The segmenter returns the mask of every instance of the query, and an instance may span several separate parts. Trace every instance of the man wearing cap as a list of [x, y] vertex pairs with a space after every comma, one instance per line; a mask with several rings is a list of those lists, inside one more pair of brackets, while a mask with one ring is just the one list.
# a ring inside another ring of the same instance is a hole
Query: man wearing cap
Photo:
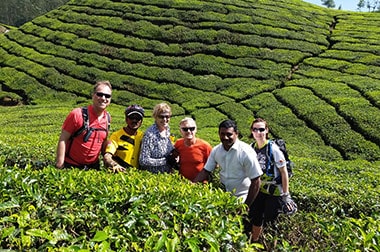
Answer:
[[138, 168], [139, 164], [139, 158], [141, 143], [143, 136], [143, 132], [139, 129], [142, 123], [144, 115], [144, 110], [141, 106], [137, 105], [132, 105], [126, 108], [125, 113], [126, 126], [119, 130], [111, 134], [110, 139], [107, 141], [104, 154], [104, 163], [106, 167], [110, 168], [114, 172], [121, 172], [125, 171], [129, 167], [133, 167]]

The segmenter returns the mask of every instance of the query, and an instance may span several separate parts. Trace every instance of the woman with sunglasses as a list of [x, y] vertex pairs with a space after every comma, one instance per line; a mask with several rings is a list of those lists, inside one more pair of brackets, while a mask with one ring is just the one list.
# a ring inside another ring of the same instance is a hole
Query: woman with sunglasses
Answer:
[[179, 126], [182, 137], [176, 141], [174, 147], [178, 151], [179, 155], [179, 171], [181, 175], [190, 180], [193, 181], [198, 174], [203, 168], [213, 147], [209, 143], [202, 139], [196, 137], [197, 129], [196, 123], [194, 119], [187, 117], [180, 121]]
[[170, 129], [169, 124], [172, 113], [169, 105], [165, 103], [160, 103], [155, 106], [153, 110], [153, 116], [155, 123], [147, 129], [143, 136], [140, 153], [139, 161], [140, 165], [140, 169], [149, 171], [153, 173], [157, 173], [172, 172], [172, 167], [168, 162], [168, 158], [170, 154], [174, 148], [171, 139]]
[[[256, 152], [258, 160], [263, 172], [261, 179], [262, 181], [258, 195], [251, 206], [249, 215], [251, 219], [252, 228], [251, 233], [251, 238], [253, 242], [257, 242], [264, 226], [270, 225], [274, 226], [276, 220], [283, 207], [284, 202], [287, 203], [291, 200], [289, 192], [289, 186], [288, 173], [286, 167], [286, 161], [284, 155], [277, 145], [269, 140], [269, 129], [266, 121], [261, 118], [256, 118], [251, 125], [251, 135], [255, 140], [252, 146]], [[273, 174], [269, 173], [269, 169], [268, 165], [271, 161], [274, 165]], [[268, 154], [268, 148], [270, 144], [271, 155]], [[268, 160], [270, 156], [272, 156], [272, 160]], [[275, 178], [281, 178], [276, 182]]]

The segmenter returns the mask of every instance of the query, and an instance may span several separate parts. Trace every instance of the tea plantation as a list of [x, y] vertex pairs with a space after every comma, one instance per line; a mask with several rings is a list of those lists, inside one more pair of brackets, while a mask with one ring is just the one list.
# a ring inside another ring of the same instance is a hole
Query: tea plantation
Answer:
[[[9, 31], [0, 35], [0, 211], [0, 248], [10, 251], [320, 251], [380, 251], [380, 25], [380, 14], [342, 11], [323, 8], [297, 0], [186, 0], [71, 0], [66, 4], [19, 27], [8, 27]], [[236, 119], [242, 135], [240, 139], [250, 144], [249, 127], [254, 117], [263, 117], [270, 123], [272, 137], [285, 138], [292, 159], [296, 165], [290, 187], [292, 196], [300, 209], [294, 216], [281, 216], [276, 230], [265, 230], [264, 240], [251, 245], [242, 231], [242, 214], [246, 211], [239, 202], [221, 189], [217, 176], [209, 185], [193, 185], [176, 174], [155, 175], [132, 169], [124, 174], [113, 174], [108, 171], [57, 170], [53, 167], [56, 146], [63, 121], [71, 109], [89, 103], [92, 86], [96, 80], [110, 80], [113, 86], [112, 103], [109, 108], [112, 118], [111, 132], [124, 125], [123, 109], [129, 104], [138, 103], [148, 111], [142, 127], [143, 131], [154, 122], [151, 116], [153, 106], [162, 101], [168, 102], [174, 111], [170, 129], [179, 138], [178, 123], [185, 116], [194, 116], [198, 125], [198, 136], [214, 145], [218, 143], [217, 126], [224, 118]]]

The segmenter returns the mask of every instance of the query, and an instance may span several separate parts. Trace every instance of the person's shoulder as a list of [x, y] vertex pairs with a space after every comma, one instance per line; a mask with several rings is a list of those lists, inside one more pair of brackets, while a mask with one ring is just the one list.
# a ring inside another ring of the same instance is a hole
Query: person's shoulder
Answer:
[[222, 143], [220, 143], [218, 144], [212, 148], [212, 151], [224, 150]]
[[153, 125], [149, 126], [144, 133], [144, 135], [154, 135], [158, 129], [154, 123]]
[[205, 140], [198, 138], [197, 139], [197, 145], [204, 149], [209, 150], [211, 150], [213, 148], [210, 143], [209, 143]]
[[238, 148], [242, 150], [250, 152], [254, 151], [254, 150], [251, 145], [239, 139], [237, 139], [236, 141], [237, 145], [236, 143], [236, 148]]
[[184, 144], [184, 138], [180, 138], [176, 140], [174, 145], [176, 148]]
[[111, 135], [120, 135], [125, 134], [125, 132], [123, 128], [121, 128], [111, 133]]
[[204, 145], [208, 145], [211, 146], [210, 143], [203, 139], [199, 138], [197, 138], [197, 141], [202, 144]]
[[138, 129], [136, 133], [136, 137], [141, 137], [145, 134], [144, 133], [142, 130]]

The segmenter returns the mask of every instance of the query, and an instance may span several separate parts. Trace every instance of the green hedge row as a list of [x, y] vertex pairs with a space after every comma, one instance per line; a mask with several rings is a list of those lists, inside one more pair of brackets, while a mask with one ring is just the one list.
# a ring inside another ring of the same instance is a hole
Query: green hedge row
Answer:
[[380, 51], [380, 45], [376, 45], [361, 43], [356, 43], [340, 42], [342, 43], [337, 43], [333, 45], [332, 49], [337, 50], [346, 50], [351, 51], [366, 52], [371, 53], [377, 55], [379, 55]]
[[336, 217], [349, 216], [355, 218], [359, 218], [366, 216], [376, 218], [380, 215], [380, 206], [376, 203], [380, 198], [377, 192], [380, 187], [378, 180], [379, 172], [378, 168], [379, 162], [373, 163], [364, 160], [342, 161], [330, 162], [328, 164], [303, 158], [301, 160], [295, 158], [296, 164], [300, 164], [295, 169], [296, 173], [295, 177], [291, 181], [291, 186], [298, 194], [301, 209], [313, 209], [309, 211], [324, 216], [330, 214]]
[[372, 161], [380, 159], [380, 151], [379, 146], [366, 140], [363, 136], [352, 130], [350, 125], [341, 117], [336, 112], [335, 108], [330, 105], [313, 94], [311, 90], [295, 87], [287, 87], [282, 89], [274, 91], [274, 93], [277, 97], [285, 102], [288, 106], [293, 108], [293, 112], [305, 121], [309, 123], [309, 127], [314, 128], [323, 137], [326, 144], [333, 146], [339, 150], [345, 159], [363, 159]]
[[[82, 12], [88, 13], [88, 9], [95, 7], [99, 8], [100, 13], [105, 9], [133, 13], [132, 15], [140, 15], [140, 18], [150, 20], [157, 18], [167, 17], [167, 21], [181, 23], [183, 19], [193, 24], [201, 20], [216, 21], [222, 21], [226, 23], [240, 23], [245, 22], [249, 23], [268, 24], [269, 20], [272, 26], [275, 22], [279, 27], [296, 31], [307, 31], [313, 33], [323, 34], [326, 33], [326, 23], [319, 21], [322, 19], [330, 20], [330, 17], [321, 12], [319, 14], [318, 19], [306, 12], [299, 11], [295, 8], [289, 8], [289, 3], [284, 4], [284, 10], [279, 14], [279, 5], [274, 9], [272, 5], [264, 2], [256, 3], [248, 3], [244, 1], [220, 1], [216, 3], [209, 2], [189, 1], [185, 3], [168, 2], [160, 1], [128, 1], [127, 5], [116, 2], [106, 2], [96, 0], [92, 1], [77, 1], [69, 5], [77, 10], [78, 6]], [[289, 22], [277, 22], [279, 16], [287, 16]], [[253, 6], [261, 11], [256, 12], [251, 9]]]
[[[268, 121], [270, 130], [270, 137], [285, 139], [291, 156], [300, 156], [314, 158], [322, 160], [338, 160], [342, 158], [340, 153], [332, 147], [326, 144], [319, 134], [315, 131], [301, 119], [297, 117], [291, 109], [283, 104], [271, 93], [261, 93], [243, 102], [244, 105], [252, 111], [255, 117], [260, 117]], [[251, 121], [246, 127], [250, 126]]]
[[[19, 71], [14, 68], [6, 67], [2, 66], [0, 73], [0, 82], [4, 85], [9, 89], [19, 94], [18, 97], [21, 95], [20, 100], [27, 104], [50, 104], [53, 100], [55, 104], [56, 103], [74, 103], [78, 102], [83, 101], [83, 98], [78, 97], [72, 93], [51, 91], [51, 89], [43, 85], [34, 78], [26, 73], [22, 70]], [[2, 56], [3, 51], [0, 47], [0, 55]], [[0, 64], [4, 64], [0, 60]], [[5, 56], [3, 59], [6, 60]]]
[[345, 83], [354, 89], [357, 90], [367, 99], [373, 104], [379, 108], [380, 108], [380, 100], [379, 102], [380, 94], [380, 87], [377, 83], [377, 80], [373, 78], [365, 76], [346, 74], [348, 73], [340, 73], [339, 71], [335, 71], [322, 68], [318, 68], [302, 64], [299, 68], [296, 73], [292, 75], [292, 79], [301, 79], [305, 77], [309, 78], [318, 79], [323, 79], [335, 82], [341, 82]]
[[380, 66], [373, 66], [365, 64], [354, 63], [342, 60], [331, 59], [325, 58], [312, 58], [305, 60], [305, 64], [312, 65], [312, 66], [334, 70], [339, 70], [340, 72], [347, 73], [355, 75], [364, 75], [370, 77], [372, 77], [378, 79], [380, 74]]
[[[17, 69], [22, 71], [33, 77], [38, 80], [43, 80], [45, 86], [52, 88], [58, 91], [63, 91], [70, 92], [74, 94], [80, 94], [84, 96], [89, 97], [92, 91], [93, 84], [89, 84], [101, 79], [99, 76], [92, 76], [93, 78], [87, 83], [77, 79], [75, 79], [70, 76], [62, 74], [52, 67], [48, 67], [37, 63], [24, 57], [18, 57], [28, 54], [16, 43], [8, 42], [2, 45], [10, 52], [17, 55], [6, 54], [3, 60], [3, 64]], [[29, 54], [34, 55], [39, 55], [30, 49]], [[62, 64], [66, 64], [68, 62], [64, 60]], [[60, 59], [54, 59], [55, 62]], [[47, 58], [51, 58], [48, 55]]]
[[361, 63], [365, 65], [367, 65], [380, 66], [380, 57], [379, 55], [375, 55], [371, 53], [365, 52], [358, 52], [339, 50], [329, 50], [318, 56], [320, 56], [321, 57], [340, 60], [345, 60], [354, 63]]
[[234, 98], [235, 100], [239, 101], [243, 100], [248, 99], [253, 96], [257, 95], [263, 92], [269, 92], [281, 87], [281, 82], [276, 80], [268, 79], [270, 80], [257, 80], [249, 78], [235, 78], [230, 80], [230, 84], [228, 87], [221, 89], [220, 93], [228, 97]]
[[367, 100], [363, 98], [361, 94], [357, 91], [342, 83], [341, 83], [312, 79], [291, 81], [286, 84], [289, 86], [294, 86], [310, 88], [314, 94], [318, 96], [336, 108], [337, 112], [345, 118], [345, 120], [349, 122], [353, 129], [359, 132], [369, 140], [375, 143], [380, 143], [380, 130], [378, 126], [380, 123], [380, 112], [378, 108], [372, 107]]
[[[142, 40], [137, 38], [125, 37], [120, 34], [93, 27], [85, 27], [84, 25], [63, 23], [56, 20], [40, 17], [32, 21], [37, 24], [50, 27], [55, 30], [56, 29], [68, 32], [67, 38], [67, 42], [61, 40], [52, 42], [61, 44], [81, 51], [96, 52], [103, 55], [107, 55], [124, 60], [134, 61], [139, 60], [150, 64], [153, 56], [148, 50], [153, 52], [177, 55], [181, 56], [186, 55], [192, 55], [196, 53], [206, 51], [212, 54], [235, 58], [242, 57], [257, 59], [257, 57], [271, 60], [278, 63], [283, 63], [294, 64], [303, 58], [311, 54], [302, 52], [297, 49], [291, 50], [273, 49], [275, 50], [259, 49], [246, 46], [237, 46], [224, 43], [220, 43], [216, 45], [208, 45], [197, 42], [180, 44], [165, 44], [158, 41], [152, 41]], [[75, 33], [79, 36], [84, 36], [94, 40], [90, 46], [85, 48], [81, 47], [75, 47], [72, 40], [73, 38], [71, 33]], [[27, 23], [21, 29], [26, 32], [41, 36], [43, 28], [35, 27], [32, 23]], [[110, 46], [106, 48], [97, 44], [95, 41], [101, 42]], [[123, 47], [129, 47], [133, 49], [142, 50], [139, 52], [133, 52]], [[157, 56], [157, 58], [164, 58], [166, 62], [169, 57], [161, 56]], [[86, 34], [82, 34], [85, 30]]]
[[[133, 251], [200, 251], [204, 250], [215, 251], [244, 251], [248, 250], [247, 237], [242, 232], [241, 216], [237, 213], [242, 207], [235, 198], [213, 186], [194, 185], [176, 175], [151, 175], [146, 172], [131, 170], [124, 174], [113, 174], [102, 171], [58, 170], [51, 167], [36, 171], [28, 168], [24, 170], [8, 169], [0, 166], [1, 184], [0, 220], [1, 247], [17, 250], [50, 250], [54, 248], [88, 251], [92, 250]], [[189, 195], [190, 190], [194, 194]]]
[[[146, 21], [138, 21], [130, 22], [117, 18], [97, 16], [86, 16], [86, 24], [107, 29], [114, 29], [118, 27], [118, 32], [130, 34], [141, 38], [180, 43], [192, 42], [196, 41], [204, 43], [234, 43], [239, 40], [242, 44], [260, 47], [265, 46], [277, 48], [290, 49], [298, 50], [304, 52], [308, 52], [316, 54], [327, 46], [319, 46], [312, 43], [297, 40], [287, 39], [286, 40], [268, 37], [262, 38], [261, 36], [255, 35], [232, 33], [226, 30], [193, 29], [183, 26], [177, 26], [164, 29], [159, 26]], [[72, 12], [63, 12], [55, 11], [48, 14], [49, 17], [60, 20], [67, 23], [73, 22], [74, 19], [78, 24], [85, 14], [76, 14]]]

